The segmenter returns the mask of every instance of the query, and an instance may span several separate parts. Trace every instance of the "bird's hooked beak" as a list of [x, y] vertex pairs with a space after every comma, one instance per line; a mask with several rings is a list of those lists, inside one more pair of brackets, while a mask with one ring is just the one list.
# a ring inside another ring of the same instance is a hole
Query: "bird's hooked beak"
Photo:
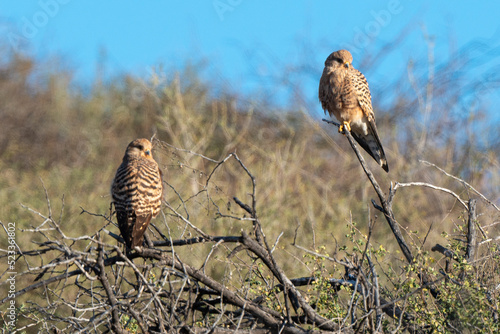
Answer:
[[350, 64], [349, 62], [345, 62], [344, 64], [345, 68], [349, 68]]

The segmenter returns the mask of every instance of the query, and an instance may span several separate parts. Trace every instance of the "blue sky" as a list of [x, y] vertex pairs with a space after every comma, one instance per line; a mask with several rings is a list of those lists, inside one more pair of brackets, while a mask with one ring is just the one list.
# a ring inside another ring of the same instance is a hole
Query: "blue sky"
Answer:
[[[204, 59], [202, 71], [203, 78], [245, 93], [264, 91], [285, 104], [293, 96], [292, 84], [299, 85], [305, 98], [302, 108], [315, 109], [311, 113], [322, 112], [315, 96], [324, 61], [330, 52], [343, 48], [350, 49], [354, 57], [354, 65], [364, 72], [372, 87], [383, 88], [405, 71], [409, 59], [425, 59], [428, 51], [424, 35], [429, 34], [434, 39], [436, 62], [444, 60], [453, 52], [475, 40], [483, 41], [492, 47], [500, 45], [500, 2], [486, 1], [471, 2], [390, 0], [378, 1], [302, 1], [226, 0], [117, 1], [40, 0], [36, 1], [0, 1], [0, 32], [4, 37], [6, 47], [44, 59], [57, 54], [74, 69], [77, 80], [84, 82], [92, 80], [96, 72], [96, 63], [105, 49], [106, 77], [112, 77], [120, 73], [129, 72], [146, 78], [153, 68], [161, 64], [168, 69], [181, 69], [187, 61], [197, 64]], [[392, 42], [397, 46], [388, 56], [378, 60], [377, 65], [364, 68], [360, 60]], [[410, 27], [408, 32], [400, 42], [395, 41], [405, 27]], [[283, 81], [282, 85], [276, 85], [277, 80]]]

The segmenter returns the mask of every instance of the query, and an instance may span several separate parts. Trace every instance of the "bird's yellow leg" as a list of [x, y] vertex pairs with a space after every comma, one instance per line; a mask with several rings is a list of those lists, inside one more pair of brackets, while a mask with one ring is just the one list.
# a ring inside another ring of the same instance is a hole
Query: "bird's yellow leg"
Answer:
[[344, 126], [350, 133], [351, 131], [350, 122], [344, 121], [340, 126], [338, 131], [340, 132], [338, 133], [343, 133], [344, 129]]

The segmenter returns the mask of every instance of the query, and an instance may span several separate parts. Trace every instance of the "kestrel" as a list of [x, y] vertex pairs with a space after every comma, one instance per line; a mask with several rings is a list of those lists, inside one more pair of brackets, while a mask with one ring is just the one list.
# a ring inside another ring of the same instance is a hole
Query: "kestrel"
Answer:
[[144, 234], [152, 218], [156, 217], [160, 210], [163, 192], [162, 177], [162, 173], [152, 155], [152, 145], [150, 141], [146, 139], [136, 139], [129, 144], [127, 148], [121, 164], [117, 170], [116, 174], [111, 187], [111, 193], [116, 213], [119, 229], [128, 249], [132, 249], [137, 246], [142, 246]]
[[375, 122], [375, 118], [371, 102], [371, 96], [367, 81], [363, 74], [352, 66], [352, 56], [350, 52], [346, 50], [340, 50], [330, 54], [326, 60], [325, 65], [319, 86], [319, 99], [326, 114], [327, 110], [330, 116], [334, 115], [340, 122], [339, 132], [343, 132], [344, 127], [349, 131], [355, 139], [377, 162], [387, 173], [389, 169], [385, 155], [377, 130]]

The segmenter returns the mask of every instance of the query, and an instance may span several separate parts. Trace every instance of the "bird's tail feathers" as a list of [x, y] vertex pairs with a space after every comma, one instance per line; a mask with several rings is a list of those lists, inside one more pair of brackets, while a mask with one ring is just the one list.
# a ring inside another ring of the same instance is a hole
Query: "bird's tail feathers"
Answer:
[[150, 222], [152, 217], [151, 214], [147, 214], [149, 215], [137, 215], [136, 217], [136, 221], [133, 227], [132, 234], [132, 243], [131, 248], [133, 248], [137, 246], [142, 246], [144, 235]]
[[377, 135], [370, 133], [365, 136], [359, 136], [352, 131], [351, 133], [355, 139], [364, 150], [387, 172], [389, 172], [389, 169], [385, 153], [379, 139]]

